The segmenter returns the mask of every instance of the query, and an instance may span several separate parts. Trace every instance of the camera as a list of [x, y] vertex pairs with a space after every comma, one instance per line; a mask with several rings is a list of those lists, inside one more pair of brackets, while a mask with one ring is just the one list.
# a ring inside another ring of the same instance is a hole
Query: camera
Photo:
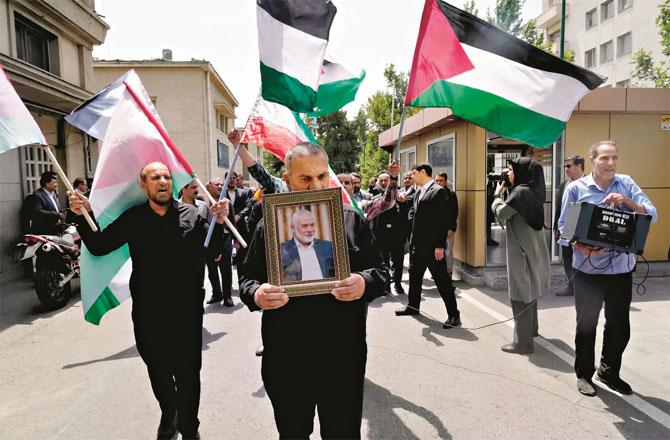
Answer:
[[510, 183], [507, 170], [504, 170], [500, 173], [489, 173], [487, 176], [489, 180], [494, 182], [501, 181], [507, 186], [510, 186]]

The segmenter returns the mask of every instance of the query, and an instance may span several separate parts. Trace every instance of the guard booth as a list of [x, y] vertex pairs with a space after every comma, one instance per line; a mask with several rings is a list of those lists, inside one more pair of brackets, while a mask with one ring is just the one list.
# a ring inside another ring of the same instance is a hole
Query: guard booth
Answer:
[[[560, 209], [557, 193], [564, 176], [564, 158], [577, 154], [586, 158], [586, 173], [592, 171], [587, 149], [595, 142], [607, 139], [616, 140], [620, 146], [619, 173], [631, 175], [658, 208], [658, 222], [651, 226], [644, 255], [648, 261], [667, 261], [670, 247], [670, 89], [642, 88], [600, 88], [591, 92], [581, 100], [567, 124], [562, 137], [546, 148], [540, 149], [498, 136], [475, 125], [456, 117], [447, 108], [427, 108], [407, 119], [400, 147], [401, 171], [408, 171], [414, 163], [429, 162], [436, 173], [446, 172], [459, 200], [459, 216], [453, 256], [460, 264], [460, 270], [479, 275], [488, 268], [501, 268], [505, 266], [505, 247], [503, 230], [491, 218], [490, 211], [492, 183], [489, 174], [496, 174], [507, 168], [507, 160], [522, 156], [532, 157], [543, 166], [546, 186], [545, 225], [551, 228], [556, 211]], [[379, 147], [394, 155], [399, 129], [397, 125], [379, 135]], [[549, 229], [545, 231], [553, 262], [560, 263], [560, 252]]]

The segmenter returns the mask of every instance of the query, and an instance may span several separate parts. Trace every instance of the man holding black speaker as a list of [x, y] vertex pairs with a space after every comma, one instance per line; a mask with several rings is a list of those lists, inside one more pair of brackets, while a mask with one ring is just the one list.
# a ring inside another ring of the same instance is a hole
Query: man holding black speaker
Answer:
[[[573, 242], [574, 253], [573, 258], [575, 305], [576, 309], [575, 364], [578, 390], [584, 395], [593, 396], [597, 393], [591, 378], [595, 371], [594, 351], [598, 319], [601, 308], [605, 304], [605, 325], [601, 361], [597, 373], [598, 379], [612, 390], [628, 395], [633, 393], [631, 386], [620, 378], [622, 356], [630, 337], [629, 311], [632, 298], [632, 275], [636, 262], [636, 256], [602, 248], [593, 248], [578, 242]], [[657, 215], [656, 209], [649, 199], [631, 177], [617, 173], [619, 148], [615, 141], [607, 140], [594, 143], [588, 152], [594, 169], [591, 174], [569, 184], [566, 188], [562, 203], [561, 215], [558, 221], [558, 228], [562, 233], [566, 224], [568, 208], [573, 203], [582, 202], [612, 206], [619, 210], [650, 215], [655, 223]], [[568, 245], [568, 240], [562, 237], [559, 242], [563, 245]]]

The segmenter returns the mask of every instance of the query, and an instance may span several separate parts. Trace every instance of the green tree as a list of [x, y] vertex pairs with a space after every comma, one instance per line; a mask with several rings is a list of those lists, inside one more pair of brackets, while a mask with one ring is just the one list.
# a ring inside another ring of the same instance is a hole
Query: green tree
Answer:
[[[633, 54], [631, 63], [633, 67], [632, 77], [638, 81], [634, 81], [634, 85], [642, 85], [639, 81], [648, 82], [652, 83], [655, 87], [666, 88], [670, 87], [670, 73], [668, 69], [669, 64], [668, 60], [661, 60], [657, 62], [653, 59], [651, 52], [641, 48]], [[662, 54], [666, 57], [670, 57], [670, 0], [667, 0], [659, 6], [660, 12], [656, 19], [656, 24], [659, 29], [659, 35], [661, 39]]]
[[486, 16], [486, 20], [490, 23], [516, 37], [520, 36], [522, 31], [523, 25], [521, 17], [521, 10], [526, 0], [497, 0], [492, 14], [490, 8], [487, 8]]
[[[357, 130], [359, 145], [363, 145], [359, 156], [360, 171], [365, 180], [387, 168], [390, 155], [378, 147], [378, 138], [379, 134], [400, 122], [405, 94], [407, 89], [409, 74], [405, 72], [398, 72], [393, 64], [389, 64], [385, 67], [384, 74], [388, 91], [378, 91], [368, 98], [367, 104], [360, 110], [356, 118], [358, 126]], [[408, 118], [421, 110], [420, 108], [411, 108], [407, 108], [406, 117]]]
[[346, 115], [345, 111], [340, 110], [327, 116], [318, 118], [317, 133], [317, 139], [324, 148], [328, 155], [331, 168], [337, 173], [354, 171], [360, 149], [358, 139], [357, 126], [356, 121], [348, 121]]

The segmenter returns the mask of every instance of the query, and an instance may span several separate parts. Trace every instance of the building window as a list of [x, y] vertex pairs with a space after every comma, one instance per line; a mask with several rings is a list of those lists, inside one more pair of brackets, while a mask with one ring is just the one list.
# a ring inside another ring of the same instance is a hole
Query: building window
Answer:
[[585, 52], [585, 67], [588, 68], [594, 67], [596, 64], [596, 50], [597, 49], [593, 48]]
[[613, 44], [612, 40], [609, 41], [600, 45], [600, 57], [599, 61], [601, 65], [602, 64], [608, 62], [612, 60], [613, 52], [612, 48]]
[[225, 117], [223, 113], [217, 112], [216, 115], [216, 128], [221, 132], [226, 133], [227, 131], [227, 127], [228, 121], [226, 117]]
[[587, 12], [586, 11], [585, 20], [585, 29], [589, 29], [597, 25], [597, 8], [593, 8], [593, 9]]
[[217, 139], [217, 163], [219, 168], [229, 169], [229, 146]]
[[632, 36], [631, 31], [618, 37], [617, 38], [617, 57], [620, 57], [624, 55], [632, 53]]
[[416, 145], [408, 148], [400, 150], [400, 161], [401, 173], [403, 174], [411, 170], [416, 163]]
[[621, 12], [633, 6], [633, 0], [618, 0], [618, 12]]
[[600, 4], [600, 14], [601, 18], [600, 21], [602, 22], [614, 16], [614, 0], [608, 0]]
[[59, 75], [58, 54], [58, 42], [57, 37], [26, 18], [15, 12], [15, 26], [17, 58], [46, 71]]
[[38, 145], [28, 145], [20, 148], [23, 173], [23, 187], [24, 195], [32, 194], [37, 189], [40, 187], [39, 181], [43, 172], [53, 170], [52, 165], [43, 147]]
[[427, 162], [433, 167], [433, 177], [442, 172], [446, 172], [452, 185], [451, 189], [456, 191], [455, 182], [455, 132], [448, 135], [428, 142], [427, 147], [427, 154], [428, 158]]
[[626, 88], [630, 87], [630, 79], [625, 79], [627, 80], [623, 80], [616, 83], [616, 87], [622, 88]]

